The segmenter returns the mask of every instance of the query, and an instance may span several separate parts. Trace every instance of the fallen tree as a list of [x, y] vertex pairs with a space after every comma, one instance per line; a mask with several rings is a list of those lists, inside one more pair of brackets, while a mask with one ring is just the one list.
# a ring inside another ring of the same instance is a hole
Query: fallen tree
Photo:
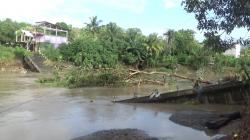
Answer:
[[145, 79], [133, 80], [135, 79], [131, 80], [133, 79], [129, 79], [125, 81], [126, 83], [133, 84], [137, 84], [139, 86], [143, 83], [149, 84], [164, 85], [165, 85], [165, 83], [161, 81], [157, 80], [151, 80]]
[[[176, 77], [176, 78], [189, 80], [194, 82], [194, 81], [198, 80], [196, 78], [192, 78], [176, 74], [176, 73], [171, 74], [164, 72], [158, 72], [154, 71], [150, 72], [143, 71], [131, 69], [129, 71], [130, 73], [128, 77], [127, 78], [128, 81], [130, 79], [137, 75], [143, 74], [148, 75], [154, 75], [154, 74], [158, 75], [162, 75], [164, 77]], [[202, 80], [199, 81], [206, 84], [212, 84], [210, 81]], [[166, 82], [161, 82], [164, 83]]]

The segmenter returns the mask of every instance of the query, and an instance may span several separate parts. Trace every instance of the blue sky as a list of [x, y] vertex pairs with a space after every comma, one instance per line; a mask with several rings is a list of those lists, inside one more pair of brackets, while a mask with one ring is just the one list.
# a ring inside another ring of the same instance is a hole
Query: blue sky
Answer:
[[[110, 21], [115, 22], [120, 26], [126, 29], [126, 28], [137, 27], [141, 29], [144, 34], [147, 34], [155, 32], [160, 35], [168, 29], [172, 29], [176, 30], [183, 29], [191, 29], [195, 31], [197, 40], [202, 41], [203, 37], [203, 32], [196, 30], [197, 22], [195, 19], [193, 14], [189, 14], [184, 11], [181, 5], [181, 0], [0, 0], [1, 3], [0, 8], [0, 18], [11, 18], [18, 21], [24, 21], [32, 23], [39, 21], [46, 20], [54, 23], [59, 21], [63, 21], [74, 26], [79, 27], [83, 27], [85, 22], [88, 22], [88, 18], [92, 16], [98, 16], [98, 18], [104, 20], [103, 24], [110, 22]], [[233, 37], [242, 37], [249, 36], [248, 31], [241, 29], [233, 32]]]

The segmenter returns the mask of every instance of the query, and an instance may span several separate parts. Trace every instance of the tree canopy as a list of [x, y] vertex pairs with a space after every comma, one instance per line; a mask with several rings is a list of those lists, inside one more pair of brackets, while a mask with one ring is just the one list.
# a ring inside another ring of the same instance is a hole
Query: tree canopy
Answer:
[[[231, 39], [223, 40], [219, 37], [221, 37], [221, 32], [224, 33], [230, 34], [235, 28], [244, 28], [248, 30], [249, 32], [250, 28], [250, 4], [249, 0], [183, 0], [182, 4], [184, 5], [184, 9], [188, 12], [190, 13], [194, 13], [196, 18], [198, 22], [198, 26], [197, 26], [199, 30], [205, 30], [205, 37], [207, 37], [208, 41], [206, 42], [212, 42], [218, 44], [216, 45], [211, 45], [214, 47], [222, 47], [226, 48], [231, 47], [231, 45], [235, 43], [231, 37]], [[246, 39], [242, 39], [238, 41], [244, 41], [244, 43], [248, 43], [249, 39], [250, 38]]]
[[[199, 63], [203, 65], [203, 61], [208, 62], [207, 58], [203, 57], [200, 60], [200, 56], [195, 54], [202, 54], [202, 47], [195, 39], [193, 30], [177, 30], [179, 31], [171, 30], [167, 31], [166, 37], [153, 33], [145, 36], [139, 28], [131, 28], [125, 29], [113, 22], [101, 25], [102, 20], [100, 20], [95, 16], [90, 18], [90, 20], [86, 27], [76, 28], [63, 22], [58, 22], [55, 24], [62, 29], [69, 30], [69, 44], [65, 44], [59, 47], [59, 49], [54, 49], [51, 45], [45, 44], [39, 48], [44, 48], [43, 52], [47, 57], [57, 61], [60, 60], [71, 62], [76, 65], [87, 69], [107, 67], [115, 67], [118, 65], [125, 65], [139, 69], [143, 69], [149, 67], [156, 67], [161, 66], [173, 69], [177, 63], [184, 64], [197, 64]], [[15, 22], [9, 19], [0, 21], [0, 40], [5, 43], [11, 42], [15, 42], [15, 31], [22, 29], [30, 30], [30, 25], [26, 23], [21, 23]], [[201, 65], [192, 65], [192, 67], [198, 68]], [[198, 60], [202, 62], [192, 63]]]
[[27, 27], [29, 24], [21, 22], [21, 23], [16, 22], [11, 20], [12, 19], [6, 19], [1, 21], [0, 22], [0, 43], [7, 43], [14, 42], [15, 40], [15, 32], [23, 27]]

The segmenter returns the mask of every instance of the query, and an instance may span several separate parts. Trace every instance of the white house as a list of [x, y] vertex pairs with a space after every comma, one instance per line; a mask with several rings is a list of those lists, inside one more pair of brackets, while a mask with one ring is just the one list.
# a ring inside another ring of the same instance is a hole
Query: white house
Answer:
[[236, 44], [235, 46], [230, 49], [226, 50], [224, 53], [224, 55], [234, 56], [235, 58], [239, 58], [241, 53], [241, 45], [240, 44]]

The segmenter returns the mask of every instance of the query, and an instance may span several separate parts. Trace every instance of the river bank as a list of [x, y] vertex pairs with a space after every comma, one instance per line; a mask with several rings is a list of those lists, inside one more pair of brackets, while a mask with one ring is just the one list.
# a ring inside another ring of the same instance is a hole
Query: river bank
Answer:
[[16, 59], [6, 62], [0, 62], [0, 72], [13, 73], [27, 73], [28, 70], [26, 69], [25, 68], [21, 59]]

